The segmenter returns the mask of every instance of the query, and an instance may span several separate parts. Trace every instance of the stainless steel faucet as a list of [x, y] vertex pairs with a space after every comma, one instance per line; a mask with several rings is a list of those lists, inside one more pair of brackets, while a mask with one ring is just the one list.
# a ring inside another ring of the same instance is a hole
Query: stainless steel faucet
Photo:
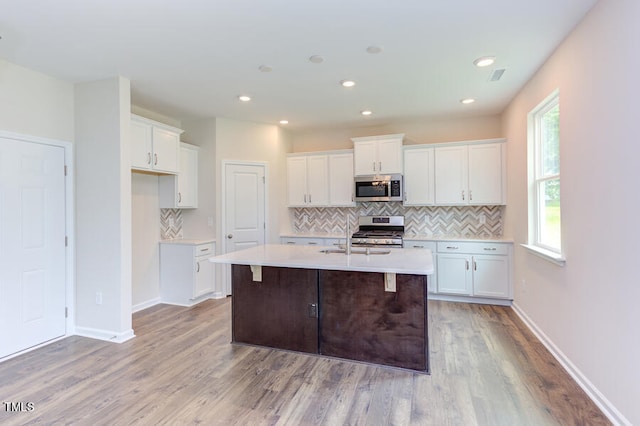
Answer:
[[346, 241], [345, 254], [347, 255], [351, 255], [351, 240], [350, 223], [348, 215], [347, 214], [346, 225]]

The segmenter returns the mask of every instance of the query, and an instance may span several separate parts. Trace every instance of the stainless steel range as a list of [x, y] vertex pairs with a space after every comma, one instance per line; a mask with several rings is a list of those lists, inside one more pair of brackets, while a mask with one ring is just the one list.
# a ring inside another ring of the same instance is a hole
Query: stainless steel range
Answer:
[[352, 236], [351, 242], [353, 246], [378, 247], [403, 247], [404, 221], [404, 216], [360, 216], [358, 221], [359, 225], [359, 229]]

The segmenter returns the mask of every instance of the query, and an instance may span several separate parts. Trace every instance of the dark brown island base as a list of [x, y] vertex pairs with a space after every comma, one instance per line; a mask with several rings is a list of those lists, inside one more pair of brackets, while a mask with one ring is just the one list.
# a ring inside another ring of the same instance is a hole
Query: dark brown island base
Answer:
[[393, 274], [395, 287], [385, 283], [385, 273], [344, 270], [313, 269], [289, 267], [259, 266], [260, 280], [256, 280], [251, 265], [232, 264], [232, 338], [234, 343], [257, 345], [372, 363], [429, 373], [427, 310], [427, 275]]

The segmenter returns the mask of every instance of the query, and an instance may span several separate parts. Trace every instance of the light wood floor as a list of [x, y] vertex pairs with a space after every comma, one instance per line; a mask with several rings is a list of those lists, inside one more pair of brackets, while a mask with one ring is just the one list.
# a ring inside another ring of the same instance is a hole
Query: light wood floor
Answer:
[[[610, 424], [597, 408], [509, 308], [429, 301], [431, 376], [394, 369], [281, 351], [230, 344], [230, 304], [228, 300], [206, 301], [192, 308], [159, 305], [133, 315], [136, 338], [122, 344], [108, 343], [80, 337], [71, 337], [0, 364], [0, 424], [149, 425], [163, 424], [246, 425], [271, 424], [303, 425], [314, 424], [339, 425], [350, 424], [373, 425], [587, 425]], [[32, 412], [7, 412], [4, 402], [33, 402]]]

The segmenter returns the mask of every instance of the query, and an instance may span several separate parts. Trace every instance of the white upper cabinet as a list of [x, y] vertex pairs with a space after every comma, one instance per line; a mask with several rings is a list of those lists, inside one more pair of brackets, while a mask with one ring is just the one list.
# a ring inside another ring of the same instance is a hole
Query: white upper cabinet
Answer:
[[334, 152], [322, 152], [306, 154], [293, 154], [287, 157], [287, 190], [289, 207], [316, 207], [339, 206], [354, 206], [353, 152], [336, 151]]
[[488, 144], [469, 145], [469, 169], [468, 173], [470, 197], [470, 204], [503, 204], [505, 191], [504, 170], [505, 157], [504, 152], [505, 144], [501, 143]]
[[328, 170], [328, 159], [326, 155], [304, 155], [302, 156], [292, 156], [287, 158], [287, 180], [288, 206], [293, 207], [325, 206], [329, 204]]
[[355, 206], [354, 195], [354, 185], [353, 156], [352, 152], [351, 153], [335, 154], [329, 155], [329, 206]]
[[328, 170], [328, 158], [324, 155], [317, 156], [311, 156], [307, 157], [307, 179], [308, 201], [308, 205], [313, 206], [318, 206], [327, 205], [329, 202], [329, 194], [328, 181], [329, 177]]
[[443, 146], [435, 148], [435, 203], [443, 205], [468, 204], [468, 151], [467, 146]]
[[434, 175], [434, 148], [411, 148], [405, 147], [404, 154], [404, 192], [403, 205], [433, 205], [435, 200], [434, 194], [435, 190]]
[[435, 147], [435, 205], [497, 205], [504, 204], [505, 184], [505, 143], [484, 143], [480, 144], [441, 146]]
[[178, 174], [179, 162], [180, 135], [183, 131], [179, 129], [132, 114], [131, 117], [131, 129], [130, 133], [131, 143], [131, 168], [137, 170], [152, 171], [160, 173], [173, 174]]
[[159, 196], [160, 208], [197, 208], [198, 204], [198, 153], [199, 147], [190, 144], [180, 143], [180, 165], [178, 174], [173, 176], [159, 176]]
[[354, 172], [355, 176], [382, 174], [399, 174], [403, 172], [402, 140], [405, 134], [398, 134], [394, 135], [388, 135], [356, 138], [352, 138], [354, 145]]

